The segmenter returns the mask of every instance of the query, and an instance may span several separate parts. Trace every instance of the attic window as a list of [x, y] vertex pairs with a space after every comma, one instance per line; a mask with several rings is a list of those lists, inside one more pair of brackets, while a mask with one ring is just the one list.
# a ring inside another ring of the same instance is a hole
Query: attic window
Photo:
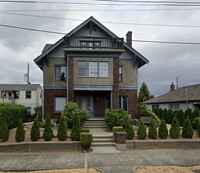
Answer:
[[97, 40], [92, 40], [94, 39], [90, 40], [81, 40], [80, 43], [80, 47], [83, 48], [94, 48], [92, 49], [96, 48], [100, 48], [101, 46], [101, 41]]

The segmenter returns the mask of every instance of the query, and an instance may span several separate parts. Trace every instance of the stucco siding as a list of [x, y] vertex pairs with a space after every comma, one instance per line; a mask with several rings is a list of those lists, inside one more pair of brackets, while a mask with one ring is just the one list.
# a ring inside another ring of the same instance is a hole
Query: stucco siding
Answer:
[[[113, 83], [113, 58], [83, 58], [78, 57], [74, 58], [74, 84], [79, 85], [112, 85]], [[79, 77], [78, 74], [78, 61], [105, 61], [109, 62], [109, 77]]]

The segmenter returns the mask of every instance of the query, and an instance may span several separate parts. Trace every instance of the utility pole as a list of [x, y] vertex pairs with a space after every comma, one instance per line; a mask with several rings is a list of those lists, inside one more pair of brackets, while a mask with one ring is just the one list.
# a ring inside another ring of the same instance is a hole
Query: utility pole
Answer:
[[180, 88], [179, 87], [179, 77], [177, 75], [176, 80], [176, 89]]
[[30, 81], [29, 74], [30, 76], [29, 71], [29, 64], [28, 62], [27, 69], [27, 73], [25, 73], [24, 78], [25, 82], [27, 82], [27, 84], [30, 84]]

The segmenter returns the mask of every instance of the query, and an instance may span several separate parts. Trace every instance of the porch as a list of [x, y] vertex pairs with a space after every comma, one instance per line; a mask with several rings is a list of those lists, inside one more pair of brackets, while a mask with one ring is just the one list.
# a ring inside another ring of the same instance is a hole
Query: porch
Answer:
[[112, 92], [110, 91], [74, 91], [75, 101], [78, 105], [79, 108], [83, 110], [88, 110], [90, 114], [90, 118], [103, 117], [104, 117], [105, 113], [105, 109], [113, 108], [112, 107]]

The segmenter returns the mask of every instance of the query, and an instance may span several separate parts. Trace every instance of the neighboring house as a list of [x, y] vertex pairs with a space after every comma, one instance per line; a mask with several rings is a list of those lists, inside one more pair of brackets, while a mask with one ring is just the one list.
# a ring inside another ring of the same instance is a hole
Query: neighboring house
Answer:
[[155, 108], [170, 109], [174, 111], [177, 111], [181, 109], [184, 111], [189, 108], [193, 109], [199, 108], [200, 110], [200, 84], [193, 85], [189, 86], [182, 87], [175, 90], [175, 87], [173, 83], [172, 84], [170, 87], [170, 92], [167, 93], [163, 95], [156, 97], [142, 103], [145, 105], [151, 110]]
[[125, 43], [123, 39], [117, 36], [94, 18], [90, 17], [59, 40], [54, 44], [47, 44], [40, 55], [34, 60], [35, 62], [43, 72], [44, 100], [44, 114], [50, 113], [51, 117], [54, 119], [59, 119], [64, 106], [67, 102], [72, 101], [78, 104], [79, 108], [88, 110], [90, 113], [90, 117], [103, 117], [105, 113], [105, 108], [122, 108], [129, 112], [132, 116], [136, 116], [137, 112], [137, 103], [138, 69], [147, 63], [148, 63], [148, 60], [131, 47], [132, 41], [132, 32], [127, 32], [127, 43]]
[[34, 110], [35, 107], [43, 105], [42, 104], [42, 86], [41, 88], [40, 84], [0, 84], [0, 102], [11, 103], [19, 104], [24, 105], [31, 114], [35, 113]]

